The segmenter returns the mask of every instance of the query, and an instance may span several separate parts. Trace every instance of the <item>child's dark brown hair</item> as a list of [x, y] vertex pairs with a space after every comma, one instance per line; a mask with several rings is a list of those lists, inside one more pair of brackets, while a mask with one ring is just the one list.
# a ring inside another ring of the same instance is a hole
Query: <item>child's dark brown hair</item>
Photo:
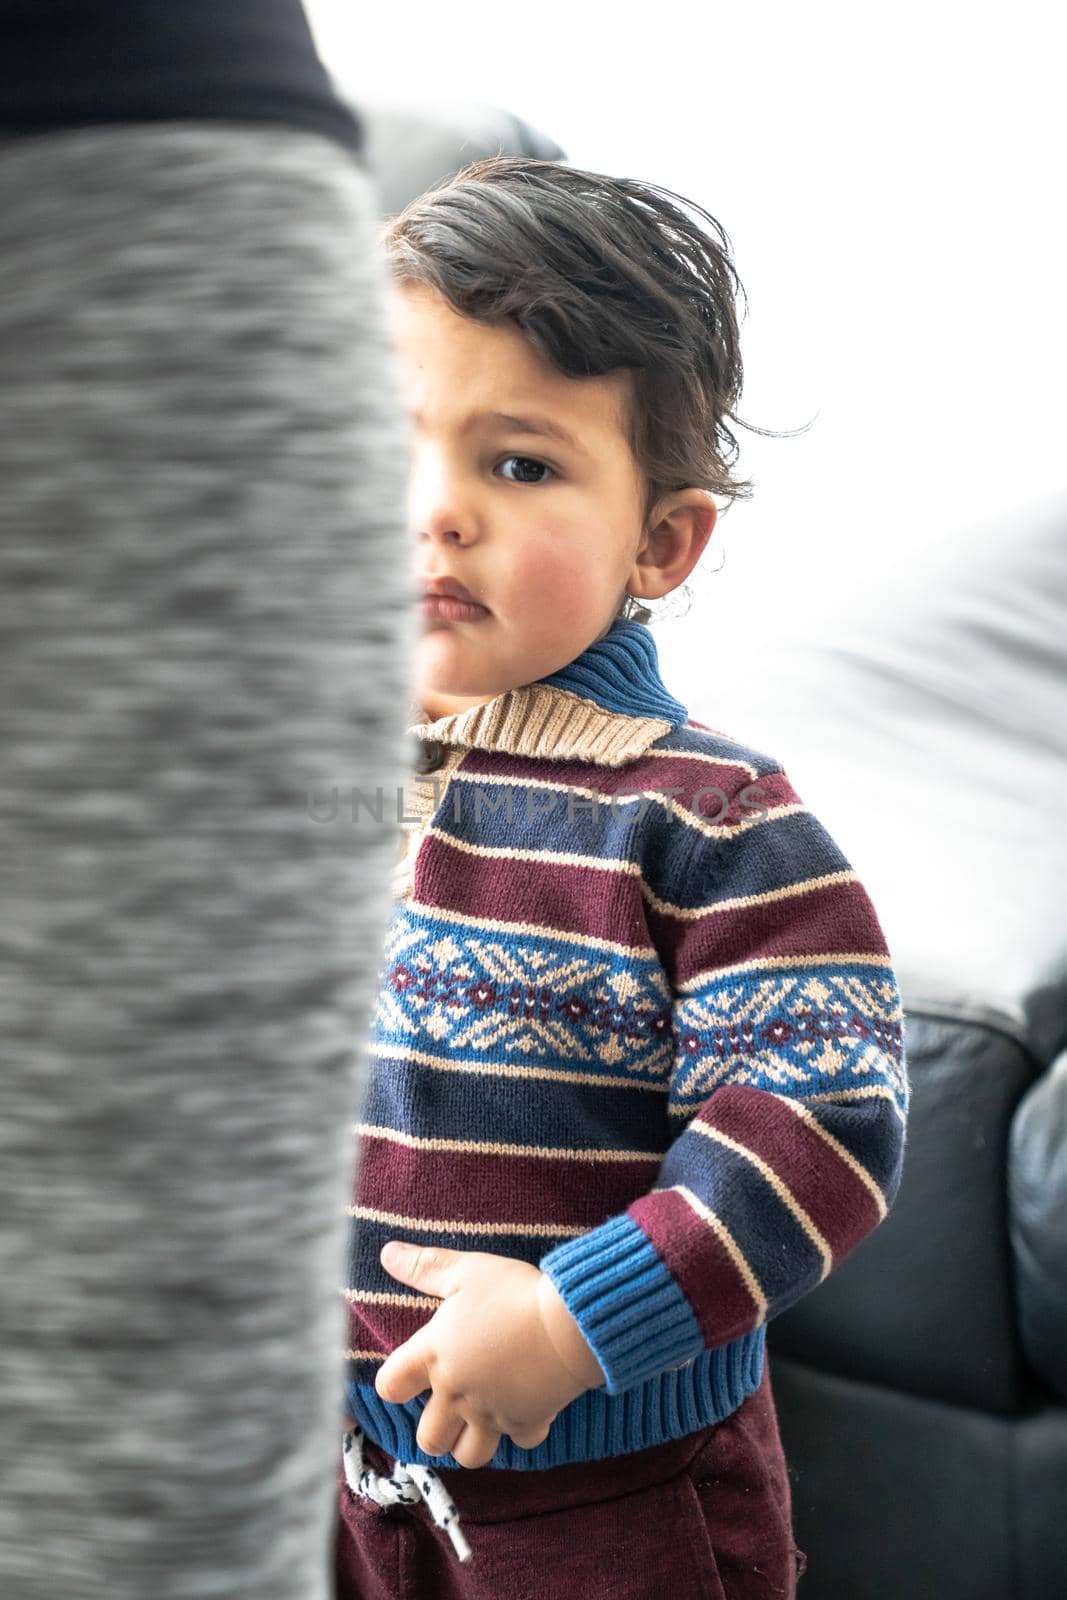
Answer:
[[[646, 482], [643, 527], [663, 495], [695, 486], [732, 500], [752, 495], [752, 482], [731, 474], [740, 449], [730, 423], [761, 432], [735, 415], [744, 377], [734, 296], [744, 294], [724, 228], [711, 214], [671, 191], [644, 182], [583, 170], [564, 163], [524, 157], [497, 157], [477, 161], [418, 197], [385, 224], [379, 236], [394, 283], [434, 288], [463, 316], [491, 324], [508, 318], [561, 373], [578, 379], [631, 368], [633, 401], [625, 418], [628, 442]], [[709, 235], [681, 209], [693, 209], [712, 226]], [[648, 620], [645, 608], [628, 606], [623, 613]]]

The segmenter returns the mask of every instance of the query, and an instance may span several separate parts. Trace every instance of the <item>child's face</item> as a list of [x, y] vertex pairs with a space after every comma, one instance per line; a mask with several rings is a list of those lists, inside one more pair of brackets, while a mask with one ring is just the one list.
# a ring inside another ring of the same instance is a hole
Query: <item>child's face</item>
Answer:
[[[512, 323], [491, 327], [458, 315], [438, 292], [420, 287], [393, 291], [393, 328], [414, 432], [407, 516], [415, 537], [418, 592], [433, 578], [457, 578], [486, 609], [473, 620], [451, 620], [424, 612], [415, 670], [420, 706], [431, 717], [461, 710], [561, 669], [610, 629], [641, 548], [644, 484], [622, 429], [628, 374], [570, 380], [534, 351]], [[478, 417], [482, 412], [548, 420], [573, 436], [573, 443], [533, 435], [512, 423]]]

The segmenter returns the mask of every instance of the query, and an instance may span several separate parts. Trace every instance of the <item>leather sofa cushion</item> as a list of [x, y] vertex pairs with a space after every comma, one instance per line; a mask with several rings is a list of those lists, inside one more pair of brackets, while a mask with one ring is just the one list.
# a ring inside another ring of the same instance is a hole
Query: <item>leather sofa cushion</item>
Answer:
[[826, 1370], [991, 1412], [1012, 1413], [1022, 1405], [1032, 1382], [1019, 1342], [1012, 1294], [1006, 1170], [1009, 1133], [1016, 1106], [1033, 1081], [1036, 1066], [1016, 1039], [983, 1023], [906, 1014], [905, 1043], [912, 1080], [912, 1105], [901, 1188], [887, 1220], [819, 1287], [770, 1325], [769, 1349]]
[[826, 1374], [771, 1356], [771, 1378], [792, 1485], [796, 1540], [808, 1557], [808, 1572], [798, 1592], [806, 1600], [1062, 1600], [1067, 1570], [1067, 1430], [1062, 1409], [1042, 1408], [1015, 1420], [989, 1416]]
[[1010, 1235], [1014, 1259], [1016, 1297], [1024, 1347], [1031, 1365], [1060, 1397], [1067, 1399], [1067, 1053], [1033, 1087], [1025, 1097], [1012, 1125], [1009, 1150]]

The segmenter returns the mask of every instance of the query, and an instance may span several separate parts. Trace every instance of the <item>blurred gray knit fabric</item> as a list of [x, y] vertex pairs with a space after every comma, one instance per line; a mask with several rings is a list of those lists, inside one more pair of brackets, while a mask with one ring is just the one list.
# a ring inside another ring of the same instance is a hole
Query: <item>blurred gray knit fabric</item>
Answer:
[[397, 819], [314, 821], [309, 796], [403, 782], [414, 607], [402, 525], [409, 439], [384, 316], [385, 273], [374, 248], [377, 200], [367, 172], [327, 137], [277, 127], [166, 123], [78, 130], [0, 144], [0, 1226], [0, 1596], [16, 1600], [174, 1600], [204, 1596], [320, 1600], [327, 1595], [345, 1332], [342, 1273], [354, 1124], [364, 1089], [363, 1042], [384, 929]]

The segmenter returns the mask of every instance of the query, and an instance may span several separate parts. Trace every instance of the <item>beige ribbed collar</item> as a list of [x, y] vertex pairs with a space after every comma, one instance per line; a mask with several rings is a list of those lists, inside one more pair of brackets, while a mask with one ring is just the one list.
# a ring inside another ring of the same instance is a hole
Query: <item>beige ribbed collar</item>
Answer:
[[[553, 685], [538, 682], [512, 689], [483, 704], [432, 720], [411, 723], [408, 733], [421, 741], [561, 760], [578, 759], [614, 768], [638, 757], [673, 726], [664, 718], [628, 715], [606, 709], [588, 698]], [[411, 707], [411, 714], [418, 716], [418, 707]]]

